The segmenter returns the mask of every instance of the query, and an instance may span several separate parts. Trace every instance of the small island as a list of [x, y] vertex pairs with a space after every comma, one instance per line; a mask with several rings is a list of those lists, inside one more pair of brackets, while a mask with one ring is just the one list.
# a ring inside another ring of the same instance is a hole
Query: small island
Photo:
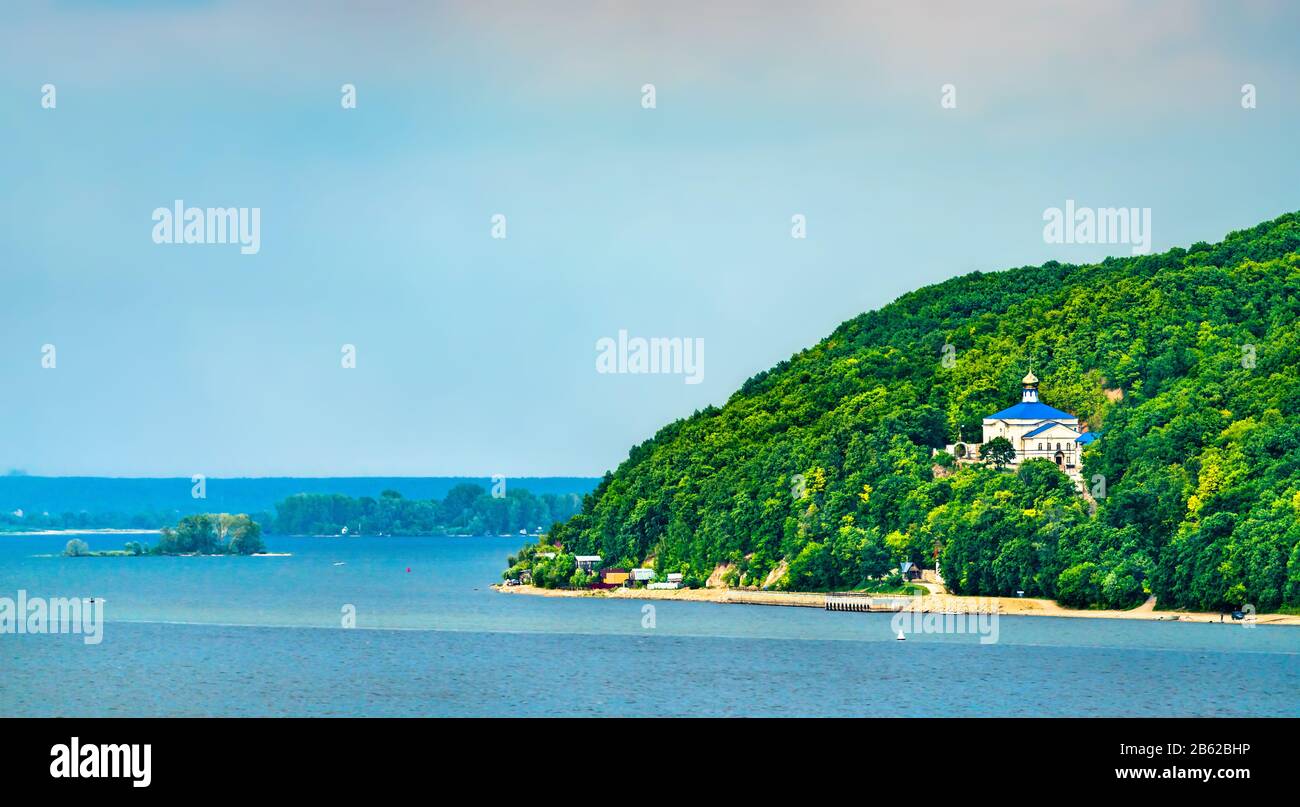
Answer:
[[67, 557], [173, 556], [192, 555], [252, 555], [266, 553], [261, 526], [246, 514], [220, 514], [194, 514], [181, 519], [175, 528], [164, 528], [156, 545], [151, 546], [135, 541], [127, 542], [122, 550], [92, 551], [84, 540], [75, 538], [68, 541], [63, 554]]

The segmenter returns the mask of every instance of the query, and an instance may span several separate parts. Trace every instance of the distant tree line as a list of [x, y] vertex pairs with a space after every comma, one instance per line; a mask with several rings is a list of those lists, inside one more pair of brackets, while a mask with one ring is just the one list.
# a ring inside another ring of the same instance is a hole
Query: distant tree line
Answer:
[[177, 511], [151, 511], [135, 513], [71, 511], [56, 513], [35, 513], [25, 512], [21, 515], [11, 511], [0, 513], [0, 531], [122, 529], [154, 530], [175, 522], [181, 513]]
[[[297, 494], [278, 502], [274, 511], [241, 516], [275, 533], [293, 535], [339, 534], [345, 528], [353, 535], [383, 535], [502, 534], [524, 531], [532, 534], [573, 516], [582, 506], [578, 494], [535, 494], [523, 488], [510, 489], [495, 496], [478, 484], [464, 483], [454, 486], [443, 499], [409, 500], [396, 490], [384, 490], [379, 497], [353, 497], [337, 494]], [[174, 512], [127, 515], [116, 513], [12, 514], [0, 514], [0, 530], [24, 530], [157, 529], [162, 525], [175, 523], [178, 515]], [[177, 528], [164, 528], [165, 541], [204, 547], [211, 546], [206, 523], [194, 522], [194, 518], [215, 519], [218, 515], [202, 514], [181, 519]]]
[[533, 494], [525, 489], [509, 489], [499, 496], [493, 496], [480, 485], [464, 483], [453, 487], [443, 499], [416, 500], [403, 498], [399, 491], [386, 490], [377, 498], [366, 496], [357, 498], [334, 494], [301, 494], [289, 497], [276, 505], [273, 533], [294, 535], [339, 534], [345, 528], [353, 535], [389, 535], [496, 534], [517, 533], [521, 530], [533, 533], [571, 517], [581, 506], [577, 494]]

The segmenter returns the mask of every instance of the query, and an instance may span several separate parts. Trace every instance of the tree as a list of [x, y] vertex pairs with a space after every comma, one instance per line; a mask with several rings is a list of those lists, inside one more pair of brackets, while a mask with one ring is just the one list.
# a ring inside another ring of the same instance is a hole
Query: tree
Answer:
[[164, 528], [155, 551], [164, 555], [187, 554], [252, 554], [265, 551], [261, 526], [246, 514], [198, 514], [182, 518], [175, 528]]
[[247, 555], [265, 552], [261, 526], [246, 515], [239, 515], [231, 518], [230, 540], [228, 546], [230, 552], [234, 554]]
[[1072, 566], [1061, 573], [1057, 583], [1057, 598], [1064, 604], [1076, 607], [1085, 607], [1100, 600], [1101, 591], [1098, 566], [1090, 561]]
[[217, 533], [218, 518], [212, 514], [196, 514], [181, 519], [175, 529], [164, 529], [159, 544], [159, 551], [163, 554], [215, 554], [218, 543]]
[[1000, 469], [1012, 463], [1016, 456], [1016, 452], [1011, 442], [1005, 438], [1000, 436], [994, 438], [981, 446], [979, 451], [980, 459], [986, 462], [991, 462], [996, 468]]
[[78, 539], [70, 539], [67, 543], [63, 554], [68, 557], [81, 557], [90, 555], [90, 549], [88, 545], [84, 540]]

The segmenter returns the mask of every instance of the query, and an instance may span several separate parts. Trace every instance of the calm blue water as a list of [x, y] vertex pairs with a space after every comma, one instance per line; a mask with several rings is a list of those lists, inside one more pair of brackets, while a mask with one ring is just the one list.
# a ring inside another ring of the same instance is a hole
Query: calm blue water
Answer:
[[[78, 636], [0, 636], [0, 715], [1300, 715], [1300, 628], [1015, 617], [1001, 618], [998, 644], [981, 645], [973, 635], [912, 635], [907, 642], [894, 641], [887, 615], [832, 613], [815, 609], [655, 602], [653, 628], [644, 628], [641, 601], [556, 599], [498, 594], [488, 588], [519, 543], [514, 538], [267, 538], [268, 548], [292, 557], [216, 558], [39, 558], [60, 552], [69, 537], [0, 537], [0, 595], [104, 597], [106, 622], [102, 644], [87, 647]], [[95, 549], [120, 548], [127, 536], [82, 536]], [[358, 630], [341, 629], [342, 610], [354, 606]]]

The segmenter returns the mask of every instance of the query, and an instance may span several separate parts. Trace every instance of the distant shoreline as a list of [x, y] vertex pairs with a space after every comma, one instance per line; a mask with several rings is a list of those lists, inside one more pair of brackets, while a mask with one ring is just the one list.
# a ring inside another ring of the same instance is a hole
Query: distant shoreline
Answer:
[[[921, 598], [923, 613], [971, 613], [992, 606], [998, 614], [1010, 616], [1038, 616], [1206, 623], [1219, 623], [1221, 615], [1217, 613], [1181, 611], [1156, 611], [1152, 600], [1131, 610], [1095, 610], [1066, 608], [1051, 600], [1034, 598], [974, 597], [945, 594], [929, 594]], [[638, 600], [671, 600], [733, 604], [825, 608], [827, 594], [818, 592], [794, 592], [716, 588], [661, 590], [640, 589], [580, 590], [544, 589], [529, 585], [507, 586], [496, 584], [491, 588], [502, 593], [550, 597], [625, 599]], [[1274, 614], [1257, 614], [1254, 624], [1300, 626], [1300, 615]], [[1240, 624], [1225, 614], [1222, 619], [1225, 624]], [[872, 595], [884, 598], [895, 598], [899, 595]]]
[[184, 553], [162, 554], [147, 553], [138, 554], [121, 550], [110, 550], [108, 551], [94, 551], [81, 555], [71, 556], [64, 554], [38, 554], [31, 557], [44, 558], [65, 558], [69, 559], [94, 558], [147, 558], [170, 557], [193, 558], [213, 558], [236, 557], [250, 558], [261, 557], [293, 557], [293, 553], [279, 552], [265, 552], [245, 554], [229, 553], [202, 554], [198, 553]]
[[44, 536], [73, 535], [135, 535], [162, 534], [160, 529], [95, 528], [94, 528], [86, 529], [61, 529], [14, 531], [0, 531], [0, 537], [17, 536], [21, 537]]

